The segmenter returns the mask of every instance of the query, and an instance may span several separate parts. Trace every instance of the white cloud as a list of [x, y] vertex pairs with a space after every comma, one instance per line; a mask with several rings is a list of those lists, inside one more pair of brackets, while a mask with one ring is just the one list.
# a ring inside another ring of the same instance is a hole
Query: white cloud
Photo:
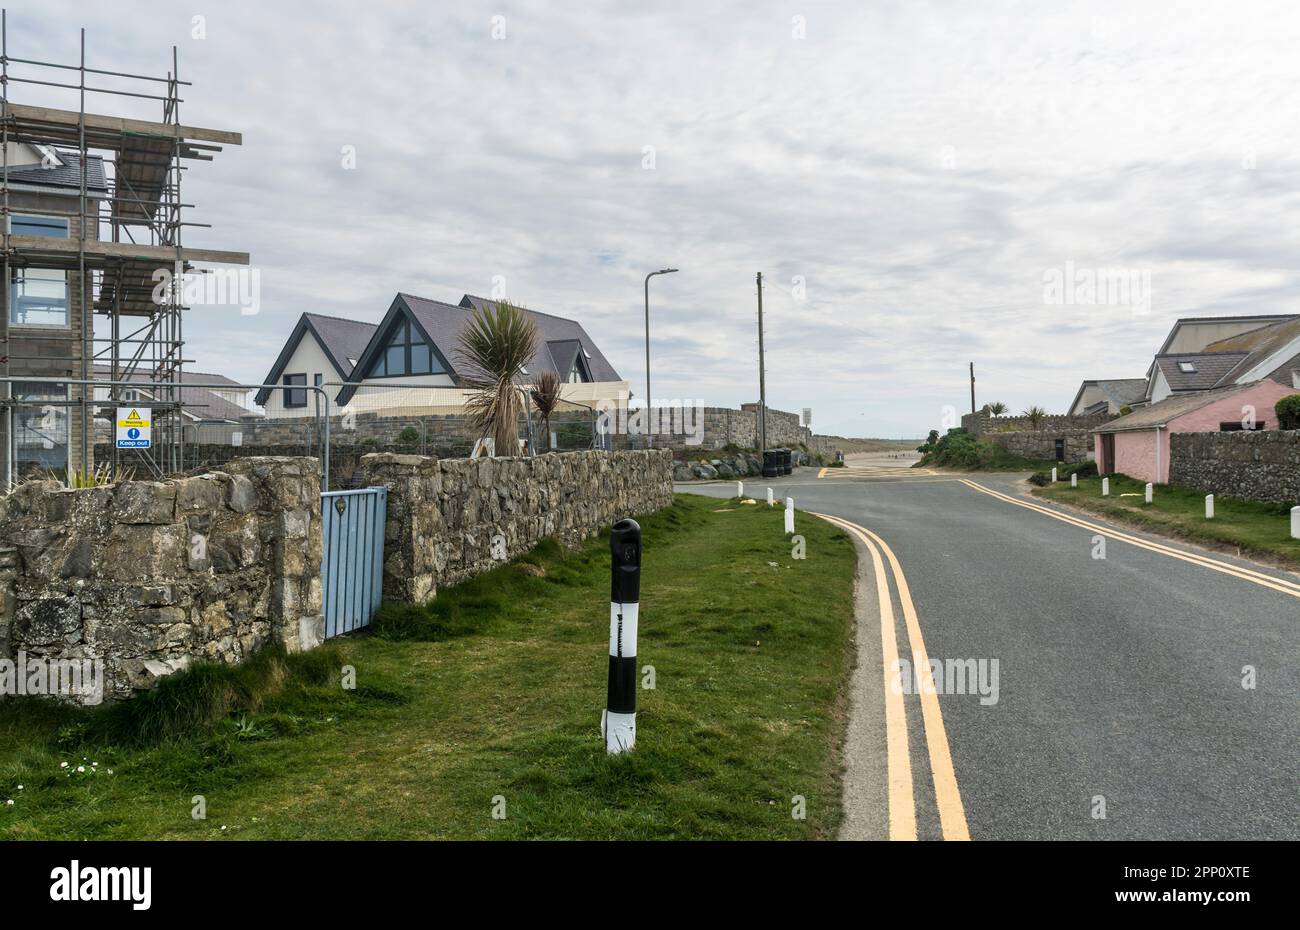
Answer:
[[[788, 411], [813, 406], [819, 428], [853, 434], [920, 435], [938, 424], [943, 404], [967, 404], [966, 362], [976, 361], [981, 399], [1062, 410], [1082, 378], [1140, 376], [1174, 317], [1199, 312], [1283, 312], [1294, 308], [1298, 152], [1294, 119], [1300, 18], [1287, 3], [684, 4], [641, 8], [548, 3], [352, 4], [225, 2], [206, 11], [207, 39], [190, 39], [190, 13], [162, 3], [136, 3], [129, 17], [110, 6], [49, 2], [9, 9], [11, 55], [75, 61], [78, 25], [85, 24], [91, 65], [157, 74], [179, 45], [186, 122], [243, 130], [246, 143], [188, 171], [184, 192], [212, 228], [187, 231], [188, 242], [250, 251], [262, 274], [262, 315], [198, 311], [186, 322], [187, 350], [199, 368], [260, 381], [298, 314], [306, 310], [377, 320], [398, 289], [453, 301], [505, 274], [513, 299], [581, 319], [626, 379], [643, 384], [642, 275], [669, 264], [683, 271], [651, 283], [656, 394], [735, 404], [757, 395], [754, 271], [766, 272], [770, 403]], [[1149, 270], [1155, 299], [1147, 317], [1120, 307], [1045, 307], [1042, 273], [1066, 264]], [[357, 170], [340, 168], [341, 146], [356, 145]], [[807, 278], [807, 300], [789, 296], [793, 275]], [[491, 39], [491, 16], [505, 15], [507, 38]], [[807, 38], [791, 38], [793, 14], [806, 17]], [[656, 170], [641, 170], [645, 145], [655, 146]]]

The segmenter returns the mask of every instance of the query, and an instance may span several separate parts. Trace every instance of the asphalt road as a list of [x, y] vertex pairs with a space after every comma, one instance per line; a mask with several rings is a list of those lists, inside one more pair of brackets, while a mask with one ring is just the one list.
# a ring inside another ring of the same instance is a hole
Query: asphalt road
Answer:
[[[796, 501], [796, 528], [810, 510], [845, 518], [873, 532], [895, 553], [907, 582], [930, 660], [969, 659], [998, 662], [996, 704], [974, 693], [937, 696], [962, 808], [971, 839], [1300, 839], [1300, 597], [1113, 538], [1105, 538], [1105, 558], [1094, 558], [1097, 533], [979, 492], [952, 476], [880, 473], [860, 478], [803, 468], [789, 478], [747, 480], [746, 492], [762, 501], [767, 487]], [[853, 805], [882, 805], [886, 749], [885, 701], [873, 694], [856, 706], [858, 732], [878, 741], [879, 755], [847, 762], [867, 784], [846, 797], [849, 817], [884, 832], [887, 812], [851, 810]], [[937, 815], [933, 749], [918, 695], [904, 695], [917, 836], [923, 839], [945, 836]], [[860, 590], [870, 623], [859, 616], [860, 663], [880, 663], [882, 634], [875, 588]], [[1117, 526], [1129, 535], [1296, 583], [1298, 576]], [[1023, 475], [964, 476], [1022, 500]], [[890, 589], [901, 656], [911, 656], [897, 583]], [[736, 492], [734, 482], [679, 485], [677, 490], [729, 498]], [[865, 680], [885, 691], [883, 673], [869, 669]], [[1242, 687], [1247, 666], [1254, 668], [1255, 687]], [[1089, 523], [1115, 527], [1088, 515]]]

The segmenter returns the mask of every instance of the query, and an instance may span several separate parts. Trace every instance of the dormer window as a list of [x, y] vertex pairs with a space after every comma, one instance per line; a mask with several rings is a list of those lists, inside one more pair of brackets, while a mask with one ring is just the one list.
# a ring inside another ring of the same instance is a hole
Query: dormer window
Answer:
[[429, 344], [425, 342], [418, 329], [412, 326], [408, 320], [404, 318], [398, 320], [393, 327], [383, 349], [379, 352], [367, 373], [367, 377], [396, 377], [400, 376], [443, 373], [445, 370]]
[[1195, 365], [1190, 361], [1183, 360], [1178, 362], [1179, 371], [1185, 374], [1192, 374], [1197, 372]]

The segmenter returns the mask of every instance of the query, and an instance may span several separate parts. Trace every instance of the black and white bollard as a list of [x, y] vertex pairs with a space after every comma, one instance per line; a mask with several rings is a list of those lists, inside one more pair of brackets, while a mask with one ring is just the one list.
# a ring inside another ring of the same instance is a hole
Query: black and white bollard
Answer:
[[794, 502], [792, 497], [787, 497], [785, 500], [784, 529], [785, 534], [794, 534]]
[[624, 519], [615, 524], [611, 531], [611, 606], [607, 706], [602, 718], [601, 730], [608, 754], [617, 754], [633, 749], [635, 741], [635, 714], [637, 671], [636, 665], [640, 575], [641, 567], [641, 530], [636, 520]]

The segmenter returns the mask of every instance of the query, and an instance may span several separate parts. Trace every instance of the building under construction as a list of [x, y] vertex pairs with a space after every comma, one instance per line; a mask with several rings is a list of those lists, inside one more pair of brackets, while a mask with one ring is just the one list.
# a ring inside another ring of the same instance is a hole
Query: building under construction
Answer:
[[[138, 472], [162, 474], [184, 467], [182, 371], [186, 363], [183, 295], [176, 272], [195, 273], [199, 264], [248, 265], [248, 253], [190, 248], [183, 244], [185, 228], [208, 225], [192, 221], [183, 194], [183, 175], [195, 163], [209, 161], [225, 145], [241, 145], [241, 133], [195, 127], [182, 122], [183, 95], [190, 84], [180, 79], [175, 47], [166, 73], [152, 76], [87, 67], [86, 32], [82, 29], [79, 61], [59, 63], [22, 58], [10, 48], [7, 17], [0, 16], [0, 210], [3, 221], [4, 309], [0, 316], [0, 423], [4, 452], [0, 491], [27, 477], [80, 476], [105, 465], [128, 464]], [[152, 447], [119, 451], [111, 441], [115, 407], [147, 399], [152, 419]], [[156, 120], [112, 115], [121, 106], [156, 108]], [[95, 463], [96, 418], [100, 433], [114, 461]], [[37, 104], [53, 96], [65, 105], [61, 108]]]

